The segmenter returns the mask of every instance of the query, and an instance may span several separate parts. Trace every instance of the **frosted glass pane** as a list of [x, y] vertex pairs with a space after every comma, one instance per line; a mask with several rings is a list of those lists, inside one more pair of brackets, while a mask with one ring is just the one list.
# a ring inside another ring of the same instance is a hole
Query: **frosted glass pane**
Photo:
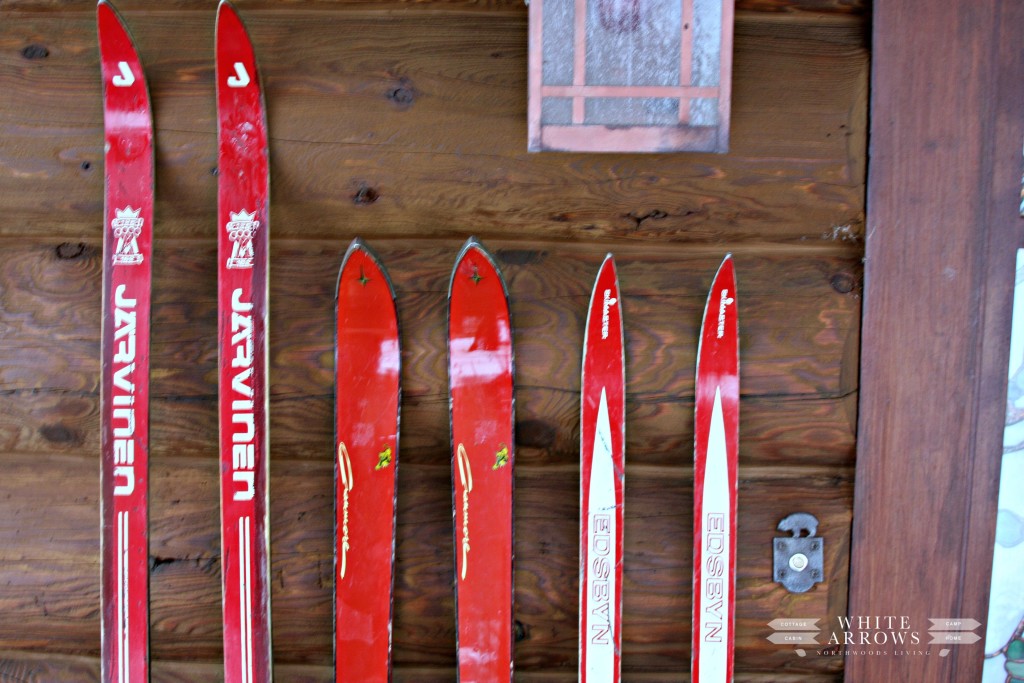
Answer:
[[720, 82], [720, 52], [722, 28], [722, 7], [721, 0], [694, 0], [694, 16], [691, 74], [692, 86], [718, 86]]
[[681, 0], [591, 0], [587, 3], [586, 80], [587, 85], [679, 85], [681, 53]]
[[663, 98], [588, 98], [585, 103], [585, 123], [599, 125], [672, 125], [678, 123], [678, 100]]
[[718, 124], [718, 98], [694, 98], [690, 103], [690, 124], [694, 126], [714, 126]]
[[570, 125], [572, 122], [572, 99], [561, 97], [547, 97], [542, 100], [542, 108], [541, 119], [542, 123], [552, 125]]
[[542, 80], [545, 85], [568, 85], [573, 82], [574, 18], [575, 4], [573, 0], [543, 0], [544, 11], [543, 34], [543, 57]]

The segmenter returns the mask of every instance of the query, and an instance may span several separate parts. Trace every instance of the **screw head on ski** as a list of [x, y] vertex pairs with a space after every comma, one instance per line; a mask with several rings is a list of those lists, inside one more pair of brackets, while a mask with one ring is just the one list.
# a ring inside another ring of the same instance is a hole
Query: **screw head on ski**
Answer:
[[709, 293], [703, 319], [697, 359], [695, 398], [694, 541], [694, 569], [691, 678], [694, 683], [731, 683], [733, 677], [736, 547], [739, 391], [738, 318], [734, 268], [731, 256], [727, 254], [717, 273]]
[[512, 510], [514, 450], [513, 433], [513, 359], [512, 332], [506, 288], [495, 262], [479, 242], [470, 237], [458, 255], [449, 289], [449, 330], [448, 343], [452, 461], [458, 667], [458, 680], [462, 683], [498, 683], [512, 680], [513, 537]]
[[336, 303], [336, 340], [335, 525], [335, 678], [336, 682], [390, 681], [392, 608], [401, 358], [395, 295], [385, 270], [375, 255], [357, 239], [350, 245], [340, 269]]
[[625, 420], [625, 370], [621, 300], [613, 256], [609, 253], [602, 264], [594, 284], [587, 316], [582, 360], [580, 449], [581, 469], [579, 680], [583, 683], [619, 683], [621, 667], [621, 641]]
[[151, 108], [146, 82], [136, 48], [120, 17], [109, 3], [101, 0], [96, 8], [102, 74], [105, 139], [104, 169], [103, 286], [101, 352], [101, 542], [102, 548], [101, 623], [102, 681], [110, 682], [148, 681], [148, 475], [150, 332], [154, 158]]
[[267, 319], [268, 315], [269, 172], [265, 109], [252, 45], [237, 12], [226, 0], [218, 6], [216, 29], [216, 81], [218, 128], [218, 284], [221, 540], [225, 682], [250, 683], [272, 680], [269, 576], [268, 395]]

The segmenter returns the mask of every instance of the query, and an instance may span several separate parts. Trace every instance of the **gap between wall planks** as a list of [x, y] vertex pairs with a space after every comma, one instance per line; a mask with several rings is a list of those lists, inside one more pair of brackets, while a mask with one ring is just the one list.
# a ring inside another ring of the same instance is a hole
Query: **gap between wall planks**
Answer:
[[[348, 239], [359, 232], [378, 249], [396, 280], [406, 348], [395, 636], [396, 680], [450, 680], [454, 656], [449, 455], [444, 396], [443, 292], [458, 245], [470, 231], [486, 240], [510, 275], [518, 380], [517, 616], [527, 637], [517, 645], [517, 677], [548, 681], [575, 669], [578, 382], [580, 335], [592, 274], [607, 249], [617, 252], [628, 324], [627, 554], [624, 670], [638, 680], [688, 672], [690, 524], [693, 362], [703, 296], [724, 250], [736, 253], [744, 310], [741, 490], [751, 497], [740, 531], [739, 670], [752, 681], [787, 667], [791, 681], [838, 680], [841, 660], [806, 661], [763, 641], [772, 617], [844, 613], [857, 389], [867, 79], [866, 18], [842, 2], [803, 3], [838, 10], [825, 19], [777, 1], [739, 17], [731, 155], [528, 155], [525, 151], [525, 7], [399, 14], [386, 10], [331, 13], [328, 3], [246, 13], [269, 91], [272, 172], [271, 433], [275, 655], [282, 680], [318, 680], [330, 674], [330, 310], [335, 272]], [[0, 667], [17, 672], [52, 654], [51, 670], [88, 672], [98, 651], [97, 415], [100, 162], [98, 73], [90, 3], [82, 12], [24, 11], [0, 28], [0, 83], [10, 95], [0, 106], [0, 322], [4, 327], [0, 376], [0, 443], [7, 477], [0, 492], [0, 586], [0, 614]], [[215, 470], [214, 140], [211, 12], [125, 9], [154, 87], [158, 143], [153, 405], [153, 649], [156, 680], [185, 680], [220, 657]], [[813, 506], [828, 537], [827, 582], [811, 594], [794, 598], [770, 582], [769, 545], [777, 520], [805, 503]], [[34, 44], [50, 56], [29, 60], [21, 52]], [[350, 39], [324, 17], [340, 17]]]

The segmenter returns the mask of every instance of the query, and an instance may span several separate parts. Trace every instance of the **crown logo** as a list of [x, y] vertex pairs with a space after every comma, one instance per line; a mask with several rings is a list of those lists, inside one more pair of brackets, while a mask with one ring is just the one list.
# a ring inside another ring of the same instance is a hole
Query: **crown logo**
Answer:
[[243, 209], [239, 212], [229, 212], [230, 219], [226, 226], [229, 238], [232, 242], [232, 254], [227, 260], [226, 267], [231, 269], [253, 268], [254, 255], [253, 238], [259, 226], [259, 221], [255, 220], [256, 211], [249, 213]]
[[135, 265], [143, 262], [143, 256], [139, 250], [137, 239], [141, 233], [144, 221], [140, 216], [141, 209], [133, 209], [130, 205], [122, 209], [115, 209], [115, 217], [110, 223], [113, 236], [118, 239], [111, 262], [115, 265]]

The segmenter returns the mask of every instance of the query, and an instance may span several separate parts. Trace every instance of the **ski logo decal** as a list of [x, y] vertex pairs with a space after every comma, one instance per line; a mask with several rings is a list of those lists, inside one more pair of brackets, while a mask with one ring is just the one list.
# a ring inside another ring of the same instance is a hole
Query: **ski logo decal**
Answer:
[[347, 554], [350, 549], [349, 536], [349, 493], [353, 490], [354, 483], [351, 460], [345, 442], [340, 442], [338, 448], [338, 463], [339, 479], [343, 488], [343, 513], [342, 536], [340, 547], [339, 570], [339, 578], [343, 579], [346, 575], [347, 569]]
[[384, 469], [391, 465], [393, 456], [392, 453], [392, 448], [389, 446], [385, 446], [384, 450], [378, 454], [378, 461], [374, 468], [377, 471]]
[[113, 85], [117, 87], [127, 87], [133, 85], [135, 81], [135, 77], [130, 68], [129, 64], [125, 61], [118, 61], [118, 68], [121, 73], [113, 75], [111, 80]]
[[617, 303], [617, 299], [611, 296], [611, 290], [607, 288], [604, 292], [604, 297], [602, 309], [602, 326], [601, 330], [602, 340], [608, 339], [609, 330], [610, 312], [611, 307]]
[[235, 62], [234, 65], [235, 75], [227, 77], [227, 85], [232, 88], [241, 88], [250, 84], [251, 79], [243, 62]]
[[242, 289], [236, 287], [231, 298], [231, 338], [234, 354], [230, 362], [231, 367], [238, 369], [231, 381], [232, 391], [244, 398], [231, 400], [231, 423], [237, 427], [232, 434], [232, 481], [243, 484], [243, 489], [233, 491], [233, 501], [249, 501], [255, 498], [255, 433], [254, 392], [251, 383], [253, 372], [254, 348], [252, 311], [253, 303], [241, 301]]
[[261, 222], [255, 220], [256, 211], [249, 213], [243, 209], [239, 212], [229, 212], [230, 220], [225, 226], [232, 244], [232, 253], [225, 264], [228, 269], [249, 269], [253, 267], [254, 253], [253, 240]]
[[460, 480], [463, 488], [462, 503], [462, 539], [461, 543], [462, 561], [461, 579], [466, 580], [468, 562], [468, 555], [470, 551], [469, 524], [469, 495], [473, 488], [473, 481], [470, 460], [464, 445], [460, 443], [457, 449], [457, 457]]
[[589, 496], [587, 547], [589, 566], [586, 589], [588, 599], [585, 636], [590, 644], [603, 647], [589, 649], [586, 664], [588, 678], [609, 674], [614, 669], [614, 651], [611, 646], [615, 625], [616, 586], [614, 580], [615, 567], [618, 561], [615, 551], [616, 526], [615, 509], [615, 491], [611, 439], [611, 428], [606, 391], [602, 389], [596, 422]]
[[[116, 288], [114, 298], [114, 337], [112, 411], [114, 466], [113, 474], [114, 486], [113, 496], [128, 496], [134, 492], [135, 476], [134, 471], [136, 422], [134, 404], [135, 385], [132, 378], [136, 368], [136, 311], [137, 299], [125, 296], [127, 285], [121, 284]], [[115, 483], [122, 478], [124, 483]]]
[[141, 209], [134, 209], [129, 205], [122, 209], [115, 209], [115, 218], [111, 220], [110, 226], [117, 243], [112, 260], [113, 265], [135, 265], [143, 262], [143, 255], [140, 253], [137, 240], [141, 233], [144, 223], [144, 219], [140, 217]]
[[723, 289], [720, 296], [720, 300], [716, 336], [717, 339], [722, 339], [725, 333], [726, 313], [726, 307], [734, 303], [734, 298], [729, 297], [729, 289]]
[[492, 470], [496, 470], [507, 465], [509, 457], [509, 451], [507, 445], [501, 444], [500, 449], [496, 452], [494, 465], [492, 466]]

